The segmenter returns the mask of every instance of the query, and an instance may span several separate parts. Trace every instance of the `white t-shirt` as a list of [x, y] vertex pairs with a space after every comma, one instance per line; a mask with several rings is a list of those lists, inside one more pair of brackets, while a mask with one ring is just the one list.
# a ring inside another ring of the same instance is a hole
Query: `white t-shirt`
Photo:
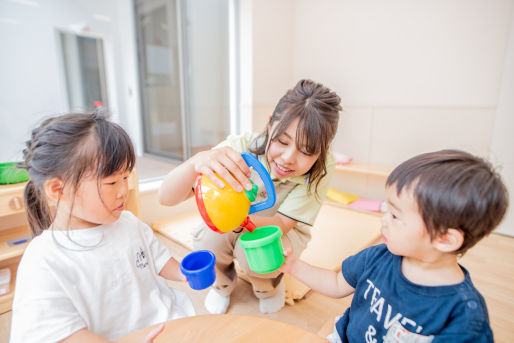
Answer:
[[46, 230], [30, 242], [19, 265], [14, 296], [10, 343], [54, 342], [64, 339], [80, 329], [85, 328], [108, 339], [113, 340], [140, 328], [173, 319], [194, 315], [195, 311], [189, 298], [185, 293], [169, 288], [165, 279], [157, 274], [172, 256], [168, 249], [157, 239], [150, 228], [126, 210], [115, 223], [87, 229], [64, 231]]

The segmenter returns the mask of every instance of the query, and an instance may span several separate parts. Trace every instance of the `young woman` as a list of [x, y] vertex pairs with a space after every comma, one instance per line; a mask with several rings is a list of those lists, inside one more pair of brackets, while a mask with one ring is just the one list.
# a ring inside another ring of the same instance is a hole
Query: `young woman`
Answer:
[[[165, 205], [175, 205], [193, 195], [192, 187], [198, 174], [203, 173], [220, 187], [225, 186], [215, 173], [238, 192], [252, 189], [249, 180], [250, 170], [239, 153], [248, 151], [256, 155], [270, 173], [276, 190], [277, 200], [273, 208], [250, 216], [256, 226], [277, 225], [283, 230], [283, 245], [290, 248], [297, 257], [304, 250], [310, 238], [310, 227], [314, 222], [327, 191], [334, 166], [335, 160], [329, 149], [338, 127], [339, 113], [341, 109], [339, 96], [323, 85], [309, 80], [301, 80], [280, 99], [263, 133], [259, 135], [251, 134], [232, 136], [211, 150], [198, 153], [170, 172], [166, 177], [160, 190], [160, 202]], [[216, 233], [203, 224], [193, 234], [195, 248], [213, 250], [217, 259], [217, 279], [204, 301], [209, 313], [225, 313], [237, 279], [233, 261], [236, 259], [251, 281], [254, 293], [260, 300], [260, 310], [264, 313], [276, 312], [284, 306], [285, 290], [281, 272], [277, 271], [267, 274], [256, 274], [249, 269], [244, 252], [236, 241], [244, 231], [238, 230], [223, 234]]]

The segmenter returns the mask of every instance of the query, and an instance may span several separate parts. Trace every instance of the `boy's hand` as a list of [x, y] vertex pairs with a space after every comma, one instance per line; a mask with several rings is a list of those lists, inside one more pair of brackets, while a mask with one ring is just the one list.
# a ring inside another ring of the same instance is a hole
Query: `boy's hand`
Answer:
[[282, 272], [291, 274], [300, 281], [314, 290], [319, 292], [327, 296], [335, 298], [340, 298], [348, 295], [354, 292], [354, 288], [347, 283], [342, 273], [314, 266], [294, 257], [290, 248], [284, 249], [285, 260], [283, 264], [279, 269]]
[[284, 273], [291, 273], [295, 264], [297, 260], [292, 253], [292, 250], [289, 248], [285, 248], [284, 251], [285, 260], [281, 267], [278, 270]]
[[154, 339], [163, 331], [165, 326], [164, 324], [161, 324], [156, 327], [156, 328], [149, 332], [147, 336], [145, 338], [142, 343], [150, 343], [154, 342]]
[[238, 192], [243, 191], [243, 187], [247, 190], [252, 190], [252, 185], [249, 180], [250, 170], [240, 153], [229, 147], [222, 147], [215, 149], [201, 152], [192, 157], [192, 161], [195, 172], [204, 174], [214, 183], [221, 188], [225, 186], [224, 182], [218, 177], [220, 177], [228, 183], [232, 188]]

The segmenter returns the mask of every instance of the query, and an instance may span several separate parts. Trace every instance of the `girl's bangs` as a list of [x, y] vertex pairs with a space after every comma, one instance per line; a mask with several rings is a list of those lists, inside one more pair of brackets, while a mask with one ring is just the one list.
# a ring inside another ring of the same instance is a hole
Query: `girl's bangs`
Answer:
[[135, 156], [133, 147], [130, 139], [126, 133], [116, 124], [108, 123], [105, 133], [99, 135], [100, 145], [101, 145], [99, 153], [101, 154], [100, 163], [97, 169], [102, 177], [105, 177], [121, 171], [132, 171], [135, 165]]

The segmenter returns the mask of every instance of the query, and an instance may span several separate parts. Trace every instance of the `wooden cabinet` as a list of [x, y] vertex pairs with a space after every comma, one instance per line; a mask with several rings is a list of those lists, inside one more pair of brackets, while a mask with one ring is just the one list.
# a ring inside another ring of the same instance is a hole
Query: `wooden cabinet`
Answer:
[[353, 163], [345, 165], [337, 165], [335, 169], [337, 172], [346, 173], [358, 174], [368, 176], [375, 176], [387, 178], [393, 169], [392, 167], [376, 165], [367, 164], [359, 163]]
[[[0, 268], [9, 268], [11, 271], [11, 278], [10, 293], [0, 296], [0, 313], [8, 312], [11, 308], [17, 268], [28, 242], [21, 242], [18, 244], [9, 244], [10, 241], [32, 235], [26, 221], [21, 225], [12, 225], [9, 218], [25, 211], [23, 199], [23, 194], [26, 183], [22, 183], [11, 185], [0, 185]], [[139, 201], [138, 180], [137, 171], [134, 169], [129, 178], [129, 192], [126, 209], [132, 212], [134, 215], [139, 216]]]
[[[337, 190], [351, 194], [357, 195], [363, 199], [369, 199], [372, 203], [371, 207], [376, 207], [374, 201], [381, 201], [385, 199], [385, 183], [387, 178], [394, 168], [387, 166], [358, 163], [352, 163], [344, 165], [337, 165], [331, 182], [331, 187]], [[364, 210], [363, 212], [371, 215], [382, 216], [381, 212], [368, 211]]]

